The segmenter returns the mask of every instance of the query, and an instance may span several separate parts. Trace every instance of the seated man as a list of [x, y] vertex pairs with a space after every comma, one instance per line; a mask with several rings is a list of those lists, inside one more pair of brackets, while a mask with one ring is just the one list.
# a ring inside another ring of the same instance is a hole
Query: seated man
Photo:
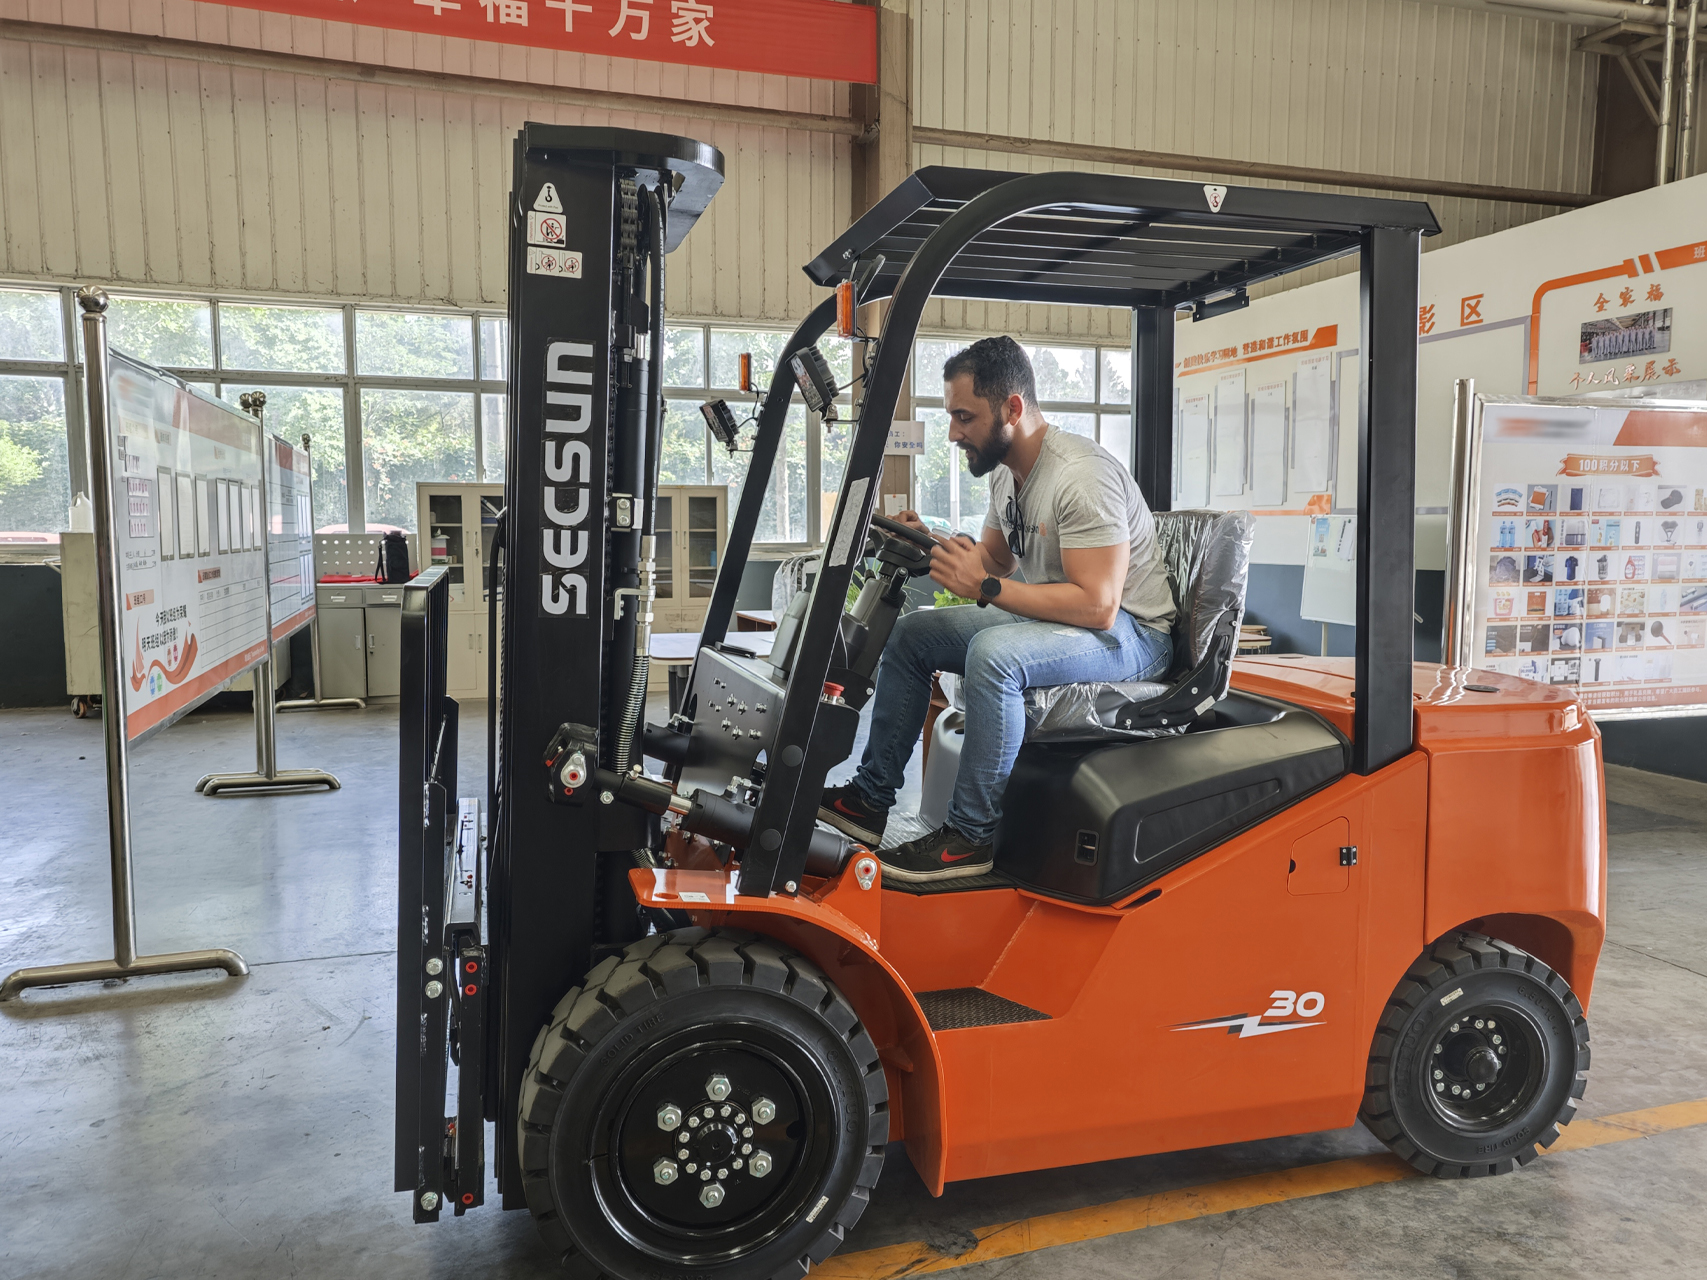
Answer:
[[[943, 372], [950, 441], [965, 451], [972, 476], [991, 475], [989, 511], [978, 543], [962, 534], [933, 549], [931, 579], [979, 606], [916, 611], [898, 620], [880, 661], [868, 744], [853, 780], [825, 791], [818, 816], [853, 837], [876, 847], [925, 720], [933, 672], [963, 673], [966, 722], [958, 779], [945, 826], [922, 838], [880, 853], [887, 877], [918, 883], [988, 873], [1003, 787], [1024, 739], [1024, 689], [1083, 681], [1127, 681], [1159, 678], [1171, 667], [1174, 603], [1150, 511], [1126, 465], [1095, 443], [1046, 423], [1037, 406], [1033, 371], [1021, 346], [1007, 336], [984, 339], [948, 359]], [[899, 518], [923, 530], [915, 513]]]

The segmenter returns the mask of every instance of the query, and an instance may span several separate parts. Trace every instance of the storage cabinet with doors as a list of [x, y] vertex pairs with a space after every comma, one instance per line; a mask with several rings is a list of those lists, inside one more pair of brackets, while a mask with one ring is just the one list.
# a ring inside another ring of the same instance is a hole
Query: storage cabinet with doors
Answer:
[[698, 632], [702, 626], [726, 544], [728, 491], [727, 487], [668, 485], [658, 487], [656, 519], [656, 591], [653, 628], [657, 632]]
[[483, 698], [487, 696], [488, 593], [491, 589], [491, 563], [497, 516], [503, 505], [503, 485], [443, 482], [417, 482], [418, 544], [422, 568], [444, 564], [450, 573], [450, 605], [448, 629], [447, 693], [453, 696]]
[[400, 651], [402, 586], [350, 585], [322, 585], [317, 586], [317, 610], [320, 628], [322, 696], [328, 698], [351, 697], [367, 699], [392, 698], [400, 695]]

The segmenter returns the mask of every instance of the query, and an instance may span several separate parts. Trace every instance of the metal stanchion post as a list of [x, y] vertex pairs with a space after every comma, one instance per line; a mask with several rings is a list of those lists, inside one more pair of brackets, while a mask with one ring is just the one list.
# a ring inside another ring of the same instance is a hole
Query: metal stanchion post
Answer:
[[[308, 700], [301, 699], [282, 701], [276, 704], [275, 711], [310, 709], [322, 707], [349, 707], [365, 709], [366, 704], [363, 699], [351, 697], [322, 698], [322, 663], [318, 619], [318, 601], [309, 627], [310, 631], [312, 662], [313, 698]], [[310, 537], [312, 540], [313, 516], [313, 478], [311, 461], [308, 480]], [[305, 432], [301, 438], [304, 454], [310, 453], [311, 439]], [[317, 584], [309, 583], [310, 589], [317, 591]]]
[[137, 955], [128, 794], [128, 754], [118, 541], [113, 512], [113, 451], [108, 425], [107, 355], [105, 313], [108, 303], [105, 292], [85, 286], [77, 295], [83, 313], [89, 440], [88, 449], [94, 518], [103, 686], [103, 710], [113, 919], [114, 959], [18, 969], [0, 982], [0, 1001], [12, 999], [28, 988], [217, 968], [237, 977], [248, 973], [248, 965], [236, 951], [218, 948], [145, 956]]
[[270, 444], [262, 418], [266, 398], [264, 392], [243, 393], [238, 403], [255, 417], [262, 463], [259, 490], [262, 524], [264, 614], [267, 640], [266, 655], [252, 671], [257, 765], [254, 773], [208, 774], [198, 781], [195, 790], [210, 797], [226, 791], [298, 789], [322, 785], [333, 791], [341, 788], [340, 780], [328, 772], [315, 769], [277, 769], [272, 665], [273, 641], [272, 589], [270, 548], [271, 522], [267, 476], [267, 456]]

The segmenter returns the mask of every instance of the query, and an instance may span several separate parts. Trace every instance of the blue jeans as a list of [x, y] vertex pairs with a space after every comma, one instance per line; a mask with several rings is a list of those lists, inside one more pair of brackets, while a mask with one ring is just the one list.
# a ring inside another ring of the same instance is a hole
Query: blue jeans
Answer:
[[957, 782], [947, 819], [965, 838], [981, 844], [991, 840], [1000, 817], [1001, 792], [1025, 737], [1024, 689], [1086, 681], [1153, 680], [1168, 671], [1172, 658], [1172, 633], [1144, 627], [1122, 610], [1112, 630], [1095, 631], [1066, 624], [1018, 618], [995, 607], [958, 606], [910, 613], [897, 621], [879, 664], [870, 735], [853, 785], [865, 801], [882, 812], [892, 808], [928, 711], [931, 678], [938, 670], [962, 674], [967, 719]]

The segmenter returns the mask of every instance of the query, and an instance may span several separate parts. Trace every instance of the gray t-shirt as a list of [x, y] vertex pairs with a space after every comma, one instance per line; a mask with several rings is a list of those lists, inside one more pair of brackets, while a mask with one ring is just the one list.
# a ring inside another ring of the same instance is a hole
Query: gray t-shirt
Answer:
[[[1035, 584], [1066, 582], [1061, 550], [1107, 547], [1125, 539], [1131, 547], [1121, 605], [1139, 624], [1166, 630], [1177, 613], [1157, 541], [1154, 519], [1134, 479], [1113, 455], [1090, 439], [1062, 431], [1053, 425], [1047, 428], [1037, 461], [1018, 496], [1017, 509], [1024, 525], [1024, 554], [1019, 559], [1022, 580]], [[1014, 523], [1014, 475], [1005, 464], [990, 473], [991, 505], [983, 526], [1009, 536]]]

